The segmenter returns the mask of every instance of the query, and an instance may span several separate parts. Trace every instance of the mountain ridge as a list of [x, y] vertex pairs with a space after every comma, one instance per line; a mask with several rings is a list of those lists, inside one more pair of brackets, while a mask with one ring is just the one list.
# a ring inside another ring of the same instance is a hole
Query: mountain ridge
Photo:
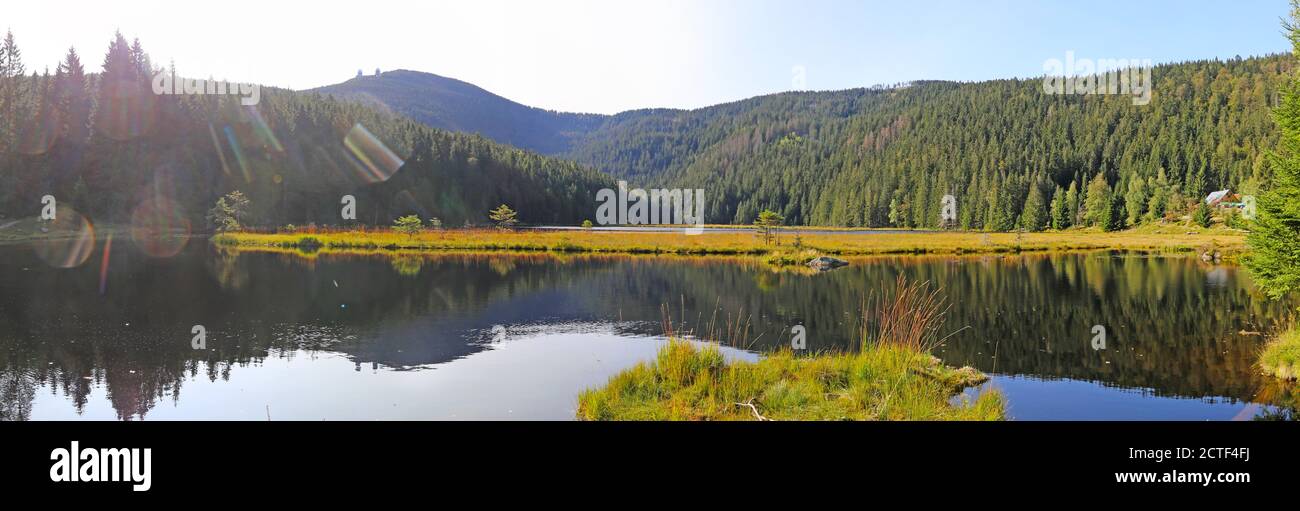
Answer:
[[[394, 85], [324, 89], [328, 93], [354, 98], [362, 94], [422, 123], [425, 112], [448, 112], [490, 124], [474, 131], [490, 139], [573, 161], [636, 184], [707, 189], [709, 222], [750, 223], [763, 208], [781, 212], [791, 223], [854, 226], [936, 227], [941, 196], [955, 193], [962, 204], [960, 227], [1009, 231], [1026, 219], [1037, 230], [1046, 211], [1025, 215], [1026, 204], [1037, 210], [1070, 188], [1078, 190], [1062, 215], [1071, 224], [1097, 225], [1099, 214], [1082, 211], [1089, 184], [1101, 174], [1112, 210], [1123, 210], [1124, 226], [1179, 213], [1207, 190], [1228, 188], [1254, 190], [1271, 178], [1266, 156], [1277, 142], [1270, 106], [1295, 64], [1291, 55], [1280, 55], [1155, 65], [1153, 102], [1137, 107], [1125, 96], [1046, 95], [1040, 79], [1003, 79], [978, 82], [916, 81], [905, 87], [783, 92], [695, 109], [642, 109], [610, 115], [557, 113], [518, 104], [476, 87], [481, 102], [497, 98], [534, 116], [526, 122], [479, 112], [474, 101], [459, 103], [444, 92], [402, 86], [381, 76], [375, 80]], [[456, 125], [455, 119], [441, 119], [443, 128]]]
[[[603, 120], [603, 115], [560, 112], [533, 107], [510, 100], [468, 82], [431, 73], [402, 69], [374, 75], [356, 77], [341, 83], [307, 90], [303, 92], [324, 94], [381, 106], [433, 127], [457, 132], [478, 133], [490, 139], [520, 148], [553, 155], [567, 151], [576, 133], [586, 133]], [[413, 97], [409, 91], [417, 89], [420, 97]], [[431, 96], [437, 101], [428, 101]]]

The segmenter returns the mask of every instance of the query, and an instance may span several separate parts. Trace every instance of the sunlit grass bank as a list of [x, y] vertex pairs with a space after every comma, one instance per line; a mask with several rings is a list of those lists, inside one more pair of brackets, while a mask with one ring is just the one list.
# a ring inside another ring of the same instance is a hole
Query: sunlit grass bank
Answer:
[[1000, 420], [1004, 418], [1004, 399], [997, 391], [985, 391], [969, 403], [950, 403], [952, 397], [962, 389], [981, 382], [987, 377], [970, 368], [956, 369], [946, 367], [930, 356], [902, 346], [879, 345], [854, 353], [798, 357], [788, 351], [772, 354], [757, 362], [727, 362], [715, 346], [698, 348], [684, 341], [669, 341], [652, 363], [642, 363], [615, 376], [605, 387], [584, 392], [579, 397], [578, 418], [586, 420]]
[[937, 332], [948, 309], [941, 294], [924, 283], [909, 283], [900, 276], [893, 297], [867, 298], [862, 309], [863, 340], [858, 352], [797, 355], [789, 349], [770, 354], [757, 362], [727, 361], [716, 345], [695, 346], [674, 336], [668, 323], [669, 340], [652, 362], [643, 362], [614, 376], [604, 387], [583, 392], [578, 399], [578, 418], [587, 420], [1004, 420], [1006, 402], [998, 390], [985, 390], [972, 399], [954, 399], [963, 389], [983, 383], [989, 377], [970, 367], [950, 368], [928, 353], [943, 342]]
[[766, 244], [750, 231], [710, 232], [694, 236], [671, 232], [554, 231], [530, 230], [506, 231], [491, 229], [463, 230], [428, 230], [410, 235], [386, 229], [375, 230], [265, 233], [238, 232], [219, 234], [212, 241], [223, 245], [291, 247], [312, 250], [354, 249], [423, 251], [536, 251], [600, 253], [763, 256], [773, 264], [799, 264], [819, 254], [845, 256], [854, 255], [1001, 253], [1098, 250], [1105, 249], [1170, 252], [1192, 252], [1210, 247], [1229, 255], [1244, 248], [1244, 237], [1239, 233], [1228, 231], [1208, 231], [1200, 233], [1134, 232], [1111, 233], [1080, 231], [1045, 233], [914, 232], [896, 231], [868, 234], [805, 234], [797, 236], [789, 233], [779, 235], [780, 244]]
[[1258, 364], [1265, 374], [1283, 379], [1292, 380], [1300, 379], [1300, 329], [1292, 329], [1266, 345]]

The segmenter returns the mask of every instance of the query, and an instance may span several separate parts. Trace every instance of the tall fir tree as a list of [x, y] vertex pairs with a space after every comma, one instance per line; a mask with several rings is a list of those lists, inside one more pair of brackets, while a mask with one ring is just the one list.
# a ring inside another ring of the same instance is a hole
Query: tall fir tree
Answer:
[[[1281, 132], [1279, 153], [1272, 158], [1273, 186], [1257, 199], [1257, 215], [1248, 238], [1251, 251], [1245, 261], [1260, 289], [1271, 297], [1279, 298], [1300, 288], [1300, 74], [1295, 74], [1283, 90], [1282, 101], [1275, 111], [1275, 118]], [[1300, 7], [1300, 1], [1292, 0], [1291, 22], [1285, 25], [1295, 55], [1300, 57]]]
[[1068, 226], [1080, 225], [1082, 216], [1082, 205], [1078, 183], [1078, 181], [1072, 180], [1066, 195], [1066, 202], [1068, 217]]
[[1052, 229], [1059, 230], [1063, 230], [1071, 227], [1071, 219], [1072, 215], [1069, 209], [1067, 198], [1067, 192], [1059, 186], [1057, 186], [1053, 195], [1050, 211]]
[[79, 146], [85, 142], [89, 133], [91, 106], [91, 100], [84, 68], [74, 47], [70, 49], [56, 70], [54, 88], [55, 103], [62, 116], [62, 122], [60, 128], [60, 140]]
[[1047, 226], [1049, 218], [1047, 208], [1047, 201], [1042, 192], [1041, 187], [1035, 184], [1030, 186], [1030, 190], [1028, 195], [1025, 200], [1022, 213], [1019, 222], [1019, 228], [1033, 232], [1041, 231]]
[[0, 44], [0, 137], [4, 138], [0, 142], [6, 145], [0, 149], [12, 151], [16, 145], [18, 129], [24, 117], [23, 112], [24, 103], [27, 96], [27, 87], [29, 83], [25, 76], [26, 70], [22, 60], [21, 52], [11, 31], [7, 31], [3, 40]]
[[1112, 214], [1112, 207], [1111, 190], [1104, 173], [1098, 173], [1089, 184], [1084, 206], [1087, 225], [1105, 229], [1109, 227]]

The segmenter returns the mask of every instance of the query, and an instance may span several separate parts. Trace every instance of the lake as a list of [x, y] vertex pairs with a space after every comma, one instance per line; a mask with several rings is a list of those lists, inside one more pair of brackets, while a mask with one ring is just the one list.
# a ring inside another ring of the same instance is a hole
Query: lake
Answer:
[[118, 241], [105, 259], [102, 244], [74, 268], [56, 268], [26, 245], [0, 247], [0, 420], [103, 419], [373, 420], [378, 419], [572, 419], [578, 391], [604, 383], [612, 374], [654, 355], [669, 324], [677, 332], [715, 332], [731, 359], [755, 360], [766, 351], [789, 345], [793, 326], [804, 325], [810, 350], [841, 350], [856, 347], [863, 297], [889, 292], [899, 274], [941, 287], [951, 306], [944, 329], [948, 341], [934, 353], [950, 365], [971, 365], [994, 376], [986, 386], [1003, 390], [1013, 419], [1227, 420], [1287, 417], [1298, 401], [1287, 389], [1257, 375], [1251, 366], [1268, 332], [1295, 305], [1264, 300], [1238, 266], [1206, 264], [1193, 257], [1103, 253], [1018, 256], [861, 258], [846, 268], [822, 274], [774, 270], [754, 260], [657, 257], [454, 254], [390, 257], [227, 251], [195, 237], [171, 257], [151, 257], [128, 241]]

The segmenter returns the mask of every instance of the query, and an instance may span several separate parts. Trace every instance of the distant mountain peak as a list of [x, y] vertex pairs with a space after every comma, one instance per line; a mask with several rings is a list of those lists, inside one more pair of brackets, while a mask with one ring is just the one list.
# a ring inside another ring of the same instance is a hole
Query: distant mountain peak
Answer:
[[500, 96], [468, 82], [427, 72], [399, 69], [372, 75], [358, 76], [341, 83], [307, 91], [378, 104], [432, 127], [453, 131], [476, 133], [497, 141], [546, 154], [563, 154], [572, 149], [575, 140], [599, 126], [605, 116], [555, 112], [527, 106]]

